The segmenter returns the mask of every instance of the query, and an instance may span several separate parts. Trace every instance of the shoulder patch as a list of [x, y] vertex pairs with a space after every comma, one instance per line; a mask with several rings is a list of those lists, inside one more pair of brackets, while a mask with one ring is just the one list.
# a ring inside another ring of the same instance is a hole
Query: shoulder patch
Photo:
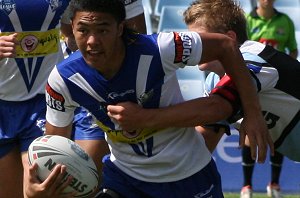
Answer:
[[184, 33], [182, 33], [174, 32], [175, 53], [174, 63], [181, 63], [187, 64], [188, 61], [190, 57], [192, 49], [192, 45], [191, 38], [188, 34]]
[[59, 93], [52, 89], [51, 87], [47, 82], [46, 89], [46, 102], [49, 107], [58, 111], [65, 112], [65, 108], [64, 106], [65, 100], [63, 96]]

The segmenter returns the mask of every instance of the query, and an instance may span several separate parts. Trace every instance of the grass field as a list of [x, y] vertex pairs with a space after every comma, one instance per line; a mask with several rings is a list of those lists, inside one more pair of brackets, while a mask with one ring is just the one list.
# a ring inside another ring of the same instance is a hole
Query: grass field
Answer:
[[[224, 193], [224, 197], [227, 198], [238, 198], [240, 197], [239, 193]], [[268, 198], [266, 194], [264, 193], [254, 193], [253, 196], [253, 198]], [[284, 198], [300, 198], [300, 194], [298, 195], [295, 194], [293, 195], [284, 194]]]

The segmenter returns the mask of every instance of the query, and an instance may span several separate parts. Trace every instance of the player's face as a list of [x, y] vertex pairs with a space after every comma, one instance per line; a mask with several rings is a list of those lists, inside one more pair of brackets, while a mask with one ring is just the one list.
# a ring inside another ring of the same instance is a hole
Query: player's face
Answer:
[[116, 68], [115, 64], [117, 61], [115, 60], [123, 59], [124, 49], [124, 45], [122, 39], [123, 27], [123, 23], [119, 23], [114, 19], [112, 15], [106, 13], [94, 12], [76, 12], [72, 22], [73, 33], [78, 47], [82, 54], [86, 62], [91, 66], [99, 70], [104, 73], [112, 67]]
[[273, 8], [273, 5], [275, 0], [260, 0], [258, 1], [260, 6], [264, 8]]

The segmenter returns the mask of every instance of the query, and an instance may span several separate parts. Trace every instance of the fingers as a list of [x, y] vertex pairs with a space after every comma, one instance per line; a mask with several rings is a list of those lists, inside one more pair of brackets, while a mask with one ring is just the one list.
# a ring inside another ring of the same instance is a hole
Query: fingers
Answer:
[[50, 174], [43, 183], [44, 187], [50, 189], [48, 190], [52, 192], [56, 191], [56, 190], [62, 182], [64, 177], [65, 177], [67, 173], [66, 172], [66, 167], [63, 165], [59, 164], [55, 166], [55, 167]]
[[31, 182], [36, 183], [39, 181], [37, 175], [38, 166], [35, 162], [32, 166], [30, 166], [28, 170], [29, 170], [29, 175], [28, 177]]
[[256, 161], [257, 155], [257, 150], [260, 152], [261, 151], [258, 144], [257, 143], [254, 137], [252, 136], [247, 136], [249, 140], [250, 145], [248, 146], [250, 146], [251, 154], [251, 158]]
[[259, 163], [264, 163], [267, 155], [268, 145], [272, 151], [272, 148], [274, 151], [274, 148], [271, 137], [270, 138], [269, 133], [265, 133], [265, 134], [255, 131], [255, 133], [249, 133], [249, 130], [247, 134], [245, 133], [247, 132], [244, 127], [241, 127], [239, 131], [240, 133], [240, 141], [239, 139], [240, 148], [244, 147], [246, 145], [250, 147], [251, 153], [251, 158]]
[[240, 137], [239, 140], [239, 148], [241, 148], [245, 146], [246, 136], [246, 135], [243, 129], [240, 129], [239, 132]]
[[0, 36], [0, 58], [12, 58], [16, 56], [16, 46], [20, 43], [17, 40], [17, 33], [12, 34], [7, 36]]

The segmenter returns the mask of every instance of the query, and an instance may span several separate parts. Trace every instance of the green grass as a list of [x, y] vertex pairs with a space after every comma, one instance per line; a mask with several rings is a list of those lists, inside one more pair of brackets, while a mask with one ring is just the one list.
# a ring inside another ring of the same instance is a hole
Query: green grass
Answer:
[[[240, 198], [240, 197], [239, 193], [224, 193], [224, 197], [227, 198]], [[266, 194], [264, 193], [254, 193], [253, 196], [253, 198], [268, 198]], [[288, 195], [290, 194], [283, 194], [284, 198], [300, 198], [300, 194]]]

